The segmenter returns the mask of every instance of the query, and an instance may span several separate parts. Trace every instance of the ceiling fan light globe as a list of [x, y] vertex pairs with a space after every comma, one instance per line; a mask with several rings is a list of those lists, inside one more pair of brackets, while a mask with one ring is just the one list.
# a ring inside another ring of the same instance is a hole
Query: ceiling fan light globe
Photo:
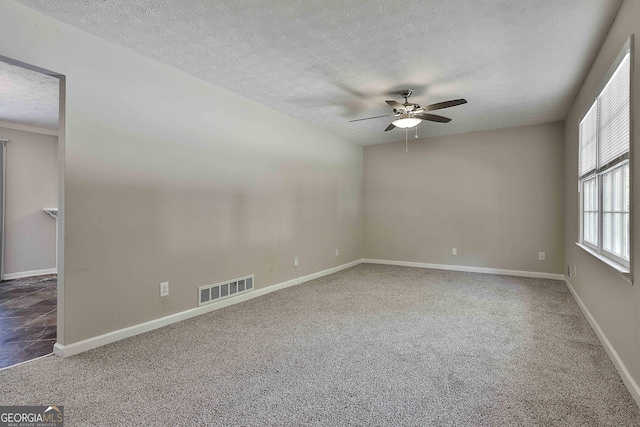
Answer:
[[410, 118], [401, 118], [393, 121], [392, 124], [397, 127], [400, 128], [410, 128], [414, 127], [418, 125], [422, 122], [422, 119], [412, 117]]

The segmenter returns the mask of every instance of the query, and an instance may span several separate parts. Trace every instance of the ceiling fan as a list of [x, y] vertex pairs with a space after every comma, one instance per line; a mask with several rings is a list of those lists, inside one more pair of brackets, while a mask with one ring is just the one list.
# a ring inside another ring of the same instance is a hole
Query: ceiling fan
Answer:
[[353, 122], [378, 118], [387, 117], [398, 117], [384, 131], [388, 131], [397, 127], [405, 129], [416, 127], [424, 120], [445, 123], [451, 122], [450, 118], [445, 117], [433, 114], [428, 114], [427, 112], [451, 107], [467, 103], [466, 99], [458, 99], [432, 104], [422, 107], [415, 103], [409, 103], [408, 99], [412, 94], [411, 90], [406, 89], [399, 92], [405, 101], [403, 104], [392, 100], [387, 100], [386, 103], [393, 108], [394, 114], [351, 120], [348, 122]]

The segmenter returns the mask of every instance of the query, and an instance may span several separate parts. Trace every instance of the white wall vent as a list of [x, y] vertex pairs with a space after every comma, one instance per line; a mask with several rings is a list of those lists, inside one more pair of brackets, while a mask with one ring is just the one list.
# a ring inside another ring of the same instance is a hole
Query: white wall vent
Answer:
[[198, 288], [198, 306], [202, 306], [240, 294], [254, 290], [254, 275], [251, 275], [211, 285], [202, 286]]

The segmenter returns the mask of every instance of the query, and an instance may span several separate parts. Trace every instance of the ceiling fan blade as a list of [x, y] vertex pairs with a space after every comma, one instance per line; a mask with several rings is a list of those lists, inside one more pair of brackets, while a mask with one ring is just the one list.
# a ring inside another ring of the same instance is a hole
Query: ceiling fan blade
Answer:
[[406, 111], [406, 107], [404, 105], [392, 100], [391, 100], [384, 101], [393, 108], [397, 110]]
[[468, 102], [464, 99], [455, 99], [457, 100], [453, 100], [432, 104], [425, 107], [424, 107], [426, 111], [431, 111], [440, 109], [447, 108], [459, 105], [465, 104]]
[[350, 120], [349, 122], [354, 122], [359, 121], [372, 119], [386, 117], [392, 117], [396, 115], [394, 114], [390, 115], [384, 115], [371, 117], [359, 119]]
[[392, 123], [384, 130], [387, 131], [394, 129], [396, 126]]
[[452, 120], [449, 118], [437, 115], [424, 113], [422, 114], [417, 114], [412, 117], [419, 118], [425, 120], [444, 123], [448, 123]]

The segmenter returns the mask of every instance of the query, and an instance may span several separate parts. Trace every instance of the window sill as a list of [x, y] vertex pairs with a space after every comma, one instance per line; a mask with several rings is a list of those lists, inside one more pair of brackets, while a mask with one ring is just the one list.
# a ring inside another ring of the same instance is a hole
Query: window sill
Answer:
[[598, 253], [594, 250], [587, 246], [578, 242], [574, 243], [582, 249], [588, 253], [592, 255], [597, 259], [622, 276], [624, 280], [631, 284], [633, 283], [631, 273], [629, 268], [618, 263]]

